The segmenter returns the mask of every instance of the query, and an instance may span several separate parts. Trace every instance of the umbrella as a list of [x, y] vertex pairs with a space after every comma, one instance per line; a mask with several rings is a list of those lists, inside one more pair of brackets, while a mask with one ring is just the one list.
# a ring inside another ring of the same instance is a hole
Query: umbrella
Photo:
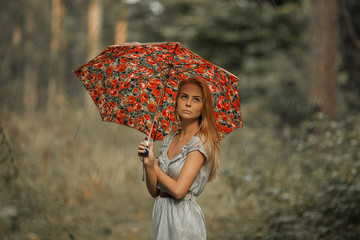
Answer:
[[184, 79], [200, 75], [206, 80], [212, 94], [213, 104], [220, 140], [235, 129], [243, 126], [240, 109], [238, 80], [236, 76], [206, 60], [177, 42], [141, 43], [136, 42], [109, 46], [96, 57], [74, 71], [87, 90], [97, 107], [103, 121], [118, 123], [135, 129], [144, 133], [154, 140], [162, 140], [165, 135], [178, 130], [174, 110], [174, 106], [178, 83]]

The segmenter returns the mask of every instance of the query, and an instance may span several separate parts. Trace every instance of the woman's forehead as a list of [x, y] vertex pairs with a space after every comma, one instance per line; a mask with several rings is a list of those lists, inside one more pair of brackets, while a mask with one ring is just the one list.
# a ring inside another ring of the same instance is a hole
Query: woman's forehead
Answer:
[[202, 98], [202, 91], [201, 87], [195, 84], [187, 84], [183, 86], [180, 92], [180, 93], [184, 93], [190, 95], [197, 96], [201, 96]]

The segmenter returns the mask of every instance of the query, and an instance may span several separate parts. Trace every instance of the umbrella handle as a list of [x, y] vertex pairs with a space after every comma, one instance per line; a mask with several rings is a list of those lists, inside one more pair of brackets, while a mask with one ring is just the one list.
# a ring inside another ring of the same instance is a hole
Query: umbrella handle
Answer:
[[142, 152], [142, 156], [143, 168], [143, 174], [142, 179], [144, 182], [145, 169], [144, 158], [148, 156], [148, 152], [149, 154], [147, 147], [144, 152], [143, 154]]
[[146, 147], [144, 153], [142, 153], [143, 171], [143, 175], [142, 179], [144, 182], [145, 170], [144, 158], [147, 157], [149, 153], [148, 148], [151, 137], [151, 133], [154, 125], [154, 121], [151, 126], [149, 134], [146, 141]]
[[145, 169], [144, 158], [148, 156], [149, 152], [147, 146], [148, 148], [148, 140], [146, 143], [147, 147], [145, 149], [144, 153], [142, 153], [143, 170], [143, 174], [142, 179], [144, 182]]
[[145, 171], [145, 167], [144, 160], [145, 156], [143, 154], [143, 172], [142, 181], [144, 181]]
[[144, 152], [142, 154], [143, 158], [148, 156], [149, 153], [148, 148], [145, 148]]

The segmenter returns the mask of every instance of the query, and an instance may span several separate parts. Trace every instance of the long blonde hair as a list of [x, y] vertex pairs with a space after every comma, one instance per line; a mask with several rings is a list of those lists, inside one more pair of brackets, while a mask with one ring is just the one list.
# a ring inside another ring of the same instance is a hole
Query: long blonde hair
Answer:
[[[203, 97], [203, 104], [200, 115], [199, 120], [199, 124], [200, 128], [198, 133], [202, 140], [206, 150], [208, 157], [207, 161], [211, 166], [211, 172], [208, 181], [214, 180], [217, 174], [219, 166], [219, 161], [218, 157], [219, 153], [219, 145], [218, 147], [219, 135], [215, 118], [210, 90], [205, 80], [201, 77], [197, 76], [198, 77], [192, 77], [182, 81], [179, 83], [178, 88], [175, 104], [175, 109], [177, 109], [177, 104], [179, 95], [183, 87], [188, 84], [193, 84], [199, 86], [201, 89]], [[180, 116], [176, 113], [177, 120], [181, 122]]]

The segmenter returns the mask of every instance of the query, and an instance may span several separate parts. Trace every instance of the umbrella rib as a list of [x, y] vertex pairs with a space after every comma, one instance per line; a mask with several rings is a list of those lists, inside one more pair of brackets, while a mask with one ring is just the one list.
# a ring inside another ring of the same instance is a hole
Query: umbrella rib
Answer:
[[157, 64], [160, 69], [161, 67], [161, 71], [160, 72], [164, 71], [163, 67], [153, 58], [153, 54], [152, 53], [148, 51], [147, 46], [144, 46], [145, 51], [146, 51], [151, 58], [156, 64], [156, 66]]
[[[161, 102], [164, 95], [165, 90], [165, 86], [167, 83], [169, 77], [169, 73], [171, 68], [170, 67], [168, 73], [166, 76], [166, 81], [163, 85], [160, 96], [156, 104], [156, 108], [155, 112], [152, 117], [151, 119], [152, 125], [149, 134], [149, 138], [150, 140], [152, 130], [153, 128], [154, 122], [155, 124], [156, 117], [158, 114], [158, 108]], [[145, 50], [151, 58], [161, 70], [160, 73], [163, 72], [164, 72], [165, 69], [154, 59], [152, 53], [148, 51], [147, 52], [147, 47], [144, 47]], [[174, 54], [174, 53], [173, 52], [172, 60], [173, 62]], [[157, 133], [154, 133], [154, 140], [156, 136], [155, 134]], [[178, 45], [179, 44], [175, 45], [178, 46]]]
[[[179, 45], [177, 42], [174, 50], [172, 54], [171, 61], [170, 60], [171, 64], [169, 65], [168, 66], [168, 71], [166, 75], [165, 76], [165, 81], [162, 88], [159, 99], [156, 105], [156, 108], [155, 113], [153, 116], [152, 122], [152, 126], [154, 125], [156, 118], [159, 113], [158, 108], [163, 105], [161, 105], [164, 95], [166, 87], [167, 84], [170, 76], [170, 72], [172, 68], [176, 71], [178, 72], [176, 68], [175, 70], [173, 63], [175, 55], [176, 49], [177, 49]], [[157, 65], [161, 68], [161, 66], [153, 59]], [[154, 138], [156, 137], [156, 133], [158, 129], [158, 127], [156, 131], [154, 134]], [[149, 135], [150, 137], [151, 133], [152, 130], [151, 129]], [[152, 57], [151, 54], [150, 56]], [[152, 129], [152, 127], [150, 128]]]
[[[172, 68], [173, 69], [179, 74], [180, 74], [180, 70], [179, 72], [177, 68], [175, 68], [176, 64], [175, 66], [174, 61], [176, 51], [179, 46], [179, 45], [177, 42], [174, 50], [172, 54], [171, 61], [170, 60], [171, 64], [169, 67], [168, 72], [166, 76], [167, 79], [167, 81], [170, 76], [170, 72]], [[188, 64], [179, 64], [179, 66], [186, 65]]]
[[[218, 80], [214, 77], [214, 79], [213, 79], [216, 83], [216, 84], [219, 88], [223, 88], [220, 90], [224, 91], [225, 91], [225, 90]], [[216, 76], [216, 75], [219, 71], [216, 69], [215, 68], [214, 76]]]
[[[157, 104], [157, 106], [158, 104], [159, 106], [162, 101], [162, 97], [163, 98], [166, 86], [169, 79], [171, 68], [173, 68], [173, 64], [171, 63], [173, 63], [176, 50], [178, 48], [179, 44], [177, 42], [174, 50], [172, 54], [171, 61], [170, 60], [171, 64], [167, 66], [169, 66], [169, 67], [168, 71], [165, 77], [165, 83], [163, 85], [160, 96], [159, 100]], [[155, 63], [158, 65], [159, 65], [157, 62]], [[155, 61], [154, 58], [153, 60]], [[162, 66], [158, 66], [160, 67]]]
[[171, 64], [168, 71], [167, 77], [169, 77], [170, 72], [171, 68], [175, 67], [174, 66], [173, 62], [174, 64], [174, 59], [176, 51], [179, 45], [177, 42], [174, 50], [172, 54], [171, 60]]

